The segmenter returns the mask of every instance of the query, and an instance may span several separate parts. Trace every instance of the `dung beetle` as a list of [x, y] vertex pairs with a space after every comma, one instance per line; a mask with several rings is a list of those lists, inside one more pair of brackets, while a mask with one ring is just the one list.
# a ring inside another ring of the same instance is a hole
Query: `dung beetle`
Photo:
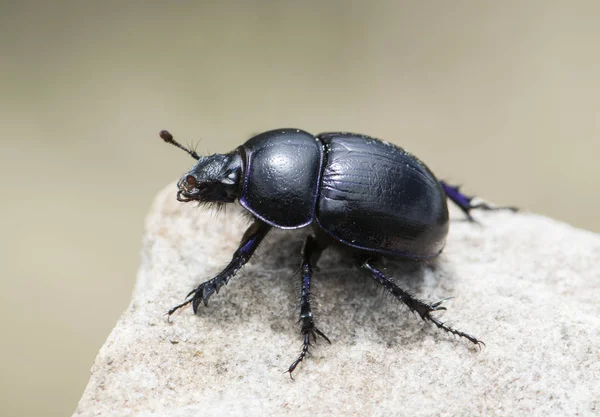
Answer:
[[195, 202], [220, 205], [237, 201], [244, 207], [253, 219], [231, 261], [220, 273], [191, 291], [184, 302], [170, 309], [168, 315], [191, 303], [195, 314], [202, 301], [206, 306], [209, 298], [231, 279], [250, 258], [272, 228], [297, 229], [312, 226], [313, 234], [307, 236], [301, 254], [301, 271], [300, 318], [303, 344], [300, 354], [287, 370], [290, 375], [305, 357], [313, 341], [319, 336], [330, 342], [326, 335], [316, 327], [311, 308], [311, 282], [314, 269], [323, 250], [332, 245], [341, 246], [349, 250], [356, 265], [410, 310], [445, 331], [464, 338], [477, 345], [484, 344], [478, 338], [449, 326], [434, 316], [432, 312], [446, 309], [441, 305], [446, 299], [431, 303], [419, 299], [397, 285], [375, 265], [383, 256], [419, 261], [435, 258], [444, 248], [449, 226], [447, 199], [453, 200], [472, 222], [471, 210], [515, 209], [511, 207], [492, 207], [484, 203], [472, 204], [472, 198], [461, 193], [459, 188], [438, 180], [423, 162], [403, 149], [392, 144], [369, 136], [345, 132], [323, 133], [315, 136], [302, 130], [286, 128], [268, 131], [253, 137], [230, 153], [202, 156], [176, 142], [168, 131], [160, 131], [160, 138], [184, 150], [199, 162], [178, 181], [177, 199], [182, 202]]

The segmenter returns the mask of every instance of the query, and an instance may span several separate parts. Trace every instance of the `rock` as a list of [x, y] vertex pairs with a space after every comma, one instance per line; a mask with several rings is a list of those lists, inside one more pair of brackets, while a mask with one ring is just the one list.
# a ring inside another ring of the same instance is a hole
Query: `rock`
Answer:
[[173, 185], [159, 194], [146, 222], [141, 265], [132, 301], [97, 356], [89, 383], [74, 416], [243, 416], [284, 415], [303, 416], [334, 415], [354, 416], [597, 415], [600, 411], [600, 267], [600, 236], [535, 214], [502, 212], [476, 213], [483, 226], [467, 223], [456, 210], [451, 213], [453, 220], [446, 249], [437, 262], [424, 266], [391, 262], [387, 268], [400, 284], [430, 301], [453, 295], [442, 317], [452, 324], [481, 338], [487, 345], [480, 350], [464, 339], [457, 339], [422, 321], [380, 291], [375, 284], [350, 266], [350, 261], [333, 250], [323, 254], [313, 290], [318, 326], [330, 337], [332, 344], [320, 342], [291, 378], [284, 372], [302, 348], [297, 317], [299, 255], [305, 231], [272, 233], [247, 267], [193, 316], [190, 307], [174, 314], [169, 324], [164, 312], [181, 301], [194, 286], [215, 274], [229, 261], [247, 224], [239, 209], [231, 206], [219, 214], [175, 201]]

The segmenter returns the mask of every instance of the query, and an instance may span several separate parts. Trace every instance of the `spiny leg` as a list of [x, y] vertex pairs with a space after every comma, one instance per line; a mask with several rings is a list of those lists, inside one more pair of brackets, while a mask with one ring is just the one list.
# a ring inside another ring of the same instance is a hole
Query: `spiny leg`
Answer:
[[201, 301], [207, 306], [209, 297], [214, 293], [218, 293], [221, 287], [227, 284], [232, 277], [247, 263], [261, 242], [272, 227], [259, 220], [255, 220], [253, 224], [247, 229], [243, 236], [240, 244], [233, 256], [229, 264], [215, 277], [201, 284], [186, 296], [186, 301], [170, 309], [166, 315], [170, 316], [179, 309], [191, 303], [192, 303], [194, 313], [196, 313]]
[[399, 287], [389, 278], [384, 275], [380, 270], [373, 266], [370, 259], [360, 259], [360, 268], [371, 276], [375, 281], [381, 285], [391, 294], [397, 299], [402, 302], [408, 307], [410, 311], [418, 313], [422, 320], [432, 322], [439, 328], [450, 333], [467, 339], [473, 343], [479, 345], [485, 345], [482, 341], [473, 336], [449, 326], [435, 317], [431, 315], [432, 312], [447, 309], [440, 305], [449, 298], [445, 298], [435, 303], [428, 303], [417, 298], [408, 292]]
[[305, 241], [302, 253], [301, 275], [302, 281], [300, 300], [301, 304], [299, 321], [302, 323], [301, 332], [303, 339], [303, 347], [298, 357], [290, 366], [287, 371], [293, 379], [292, 374], [300, 362], [302, 362], [308, 353], [311, 342], [316, 340], [318, 335], [322, 337], [328, 342], [331, 343], [327, 336], [314, 325], [314, 321], [310, 303], [310, 290], [312, 275], [312, 271], [325, 247], [324, 245], [319, 245], [319, 243], [314, 237], [309, 235]]
[[515, 212], [519, 209], [515, 207], [506, 206], [494, 207], [484, 202], [473, 204], [470, 202], [476, 197], [472, 196], [468, 196], [460, 192], [460, 187], [450, 185], [443, 181], [439, 181], [447, 197], [455, 203], [465, 214], [468, 220], [472, 222], [476, 221], [470, 214], [471, 210], [478, 209], [487, 211], [500, 210], [509, 210]]

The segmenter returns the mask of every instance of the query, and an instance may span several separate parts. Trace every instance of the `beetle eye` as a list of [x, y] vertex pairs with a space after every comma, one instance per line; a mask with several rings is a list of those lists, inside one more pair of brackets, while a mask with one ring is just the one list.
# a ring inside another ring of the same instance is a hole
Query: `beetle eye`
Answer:
[[237, 178], [238, 176], [236, 171], [235, 170], [231, 170], [226, 173], [224, 178], [220, 182], [226, 185], [233, 185], [237, 182]]
[[189, 188], [194, 188], [197, 186], [197, 182], [194, 176], [190, 175], [189, 174], [186, 178], [186, 182]]

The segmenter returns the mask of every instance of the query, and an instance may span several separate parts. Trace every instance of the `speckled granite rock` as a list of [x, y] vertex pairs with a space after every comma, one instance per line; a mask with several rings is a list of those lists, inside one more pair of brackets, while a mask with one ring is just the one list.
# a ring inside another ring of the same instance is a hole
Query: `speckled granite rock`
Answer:
[[195, 317], [189, 308], [175, 314], [169, 324], [164, 314], [196, 284], [210, 277], [228, 262], [247, 224], [236, 208], [217, 214], [175, 202], [173, 186], [159, 194], [147, 219], [142, 261], [132, 302], [101, 349], [92, 370], [91, 378], [74, 416], [307, 416], [334, 415], [355, 416], [596, 415], [600, 414], [600, 236], [534, 214], [476, 213], [484, 228], [463, 221], [455, 211], [447, 246], [438, 262], [424, 267], [389, 264], [388, 269], [403, 286], [430, 300], [454, 295], [443, 318], [483, 339], [488, 346], [480, 350], [423, 322], [393, 301], [335, 252], [325, 252], [315, 279], [314, 292], [318, 324], [330, 338], [333, 344], [320, 343], [295, 374], [295, 382], [284, 372], [299, 352], [301, 342], [297, 327], [298, 269], [303, 233], [276, 232], [269, 237], [251, 263]]

